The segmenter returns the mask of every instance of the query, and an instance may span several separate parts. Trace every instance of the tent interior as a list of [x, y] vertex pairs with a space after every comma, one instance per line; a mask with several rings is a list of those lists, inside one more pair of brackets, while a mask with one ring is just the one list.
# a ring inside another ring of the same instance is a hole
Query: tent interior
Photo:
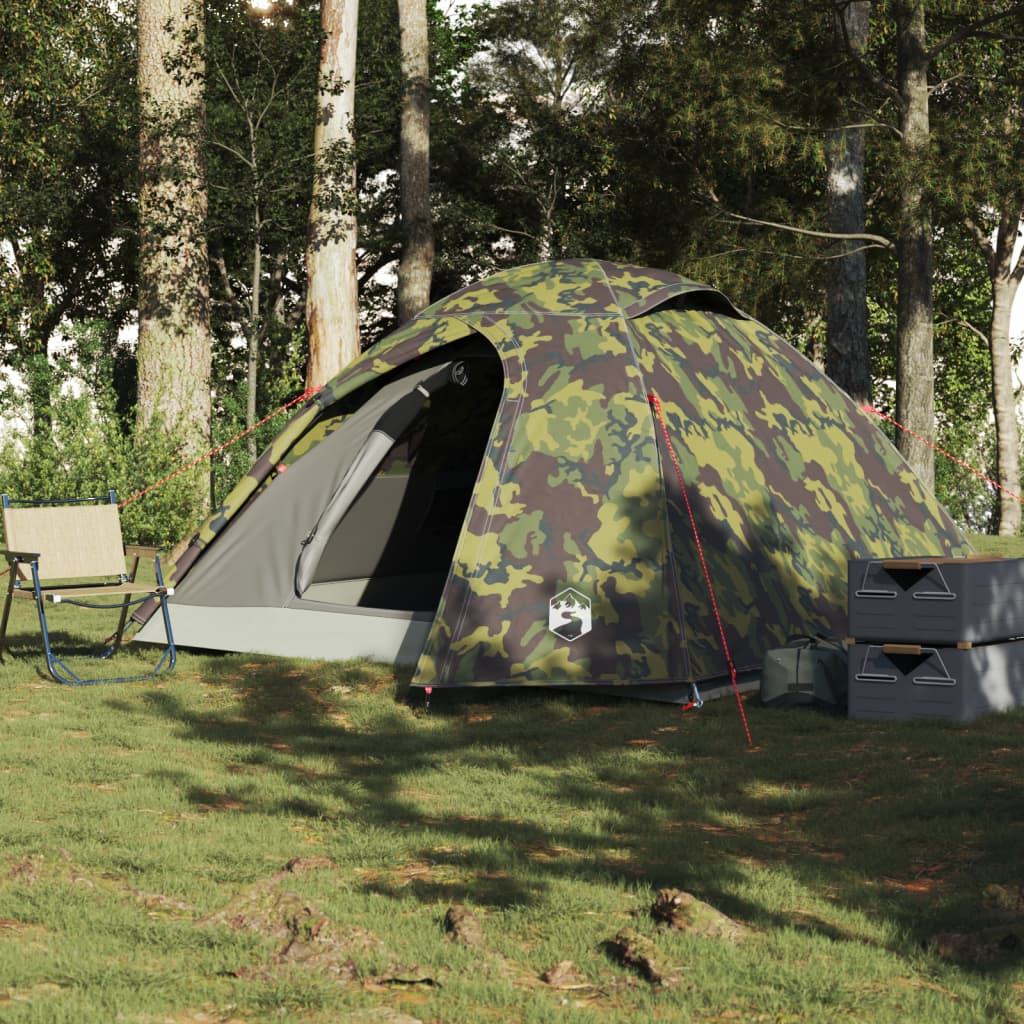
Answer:
[[[438, 391], [398, 435], [331, 533], [312, 573], [312, 582], [301, 594], [302, 599], [343, 606], [433, 613], [437, 608], [489, 438], [503, 386], [501, 362], [488, 343], [465, 346], [460, 353], [446, 352], [446, 361], [463, 368], [465, 383], [452, 383]], [[351, 397], [356, 406], [367, 398], [358, 392]]]

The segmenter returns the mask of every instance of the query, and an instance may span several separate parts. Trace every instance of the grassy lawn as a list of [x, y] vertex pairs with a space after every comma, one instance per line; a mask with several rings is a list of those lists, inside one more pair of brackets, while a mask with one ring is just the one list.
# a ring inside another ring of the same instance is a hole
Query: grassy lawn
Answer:
[[[176, 671], [158, 682], [63, 688], [42, 675], [30, 606], [19, 604], [12, 628], [15, 657], [0, 667], [0, 1021], [151, 1024], [585, 1022], [692, 1021], [1024, 1022], [1024, 817], [1022, 805], [1024, 710], [958, 723], [861, 723], [804, 710], [766, 710], [745, 701], [755, 747], [748, 749], [735, 700], [722, 699], [685, 715], [670, 707], [536, 691], [435, 698], [429, 711], [382, 667], [182, 654]], [[657, 924], [649, 910], [663, 887], [689, 892], [736, 922], [710, 936]], [[93, 625], [88, 614], [62, 608], [74, 631]]]

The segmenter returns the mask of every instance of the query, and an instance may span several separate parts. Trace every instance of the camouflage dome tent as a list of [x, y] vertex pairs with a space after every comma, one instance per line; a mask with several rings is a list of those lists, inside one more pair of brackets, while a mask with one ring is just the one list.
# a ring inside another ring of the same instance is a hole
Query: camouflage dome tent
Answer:
[[[207, 524], [176, 566], [171, 616], [179, 645], [327, 659], [361, 656], [416, 665], [414, 686], [529, 685], [638, 688], [635, 693], [684, 700], [693, 681], [714, 686], [729, 678], [727, 659], [695, 539], [700, 538], [729, 651], [738, 673], [757, 672], [765, 651], [794, 633], [843, 632], [847, 557], [968, 553], [959, 531], [867, 416], [794, 349], [712, 289], [668, 273], [587, 259], [529, 266], [503, 272], [441, 300], [368, 351], [301, 409]], [[154, 616], [139, 637], [157, 640], [163, 627]]]

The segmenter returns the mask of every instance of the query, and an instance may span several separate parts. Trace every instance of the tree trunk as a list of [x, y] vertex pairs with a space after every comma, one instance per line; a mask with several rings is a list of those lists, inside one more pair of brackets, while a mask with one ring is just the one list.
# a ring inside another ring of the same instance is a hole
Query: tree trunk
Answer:
[[[871, 379], [868, 334], [866, 255], [862, 241], [840, 242], [842, 255], [834, 261], [832, 277], [828, 285], [826, 351], [825, 367], [827, 374], [859, 404], [871, 402]], [[827, 133], [826, 142], [827, 182], [829, 202], [829, 231], [842, 234], [863, 234], [865, 229], [864, 168], [864, 130], [859, 128], [840, 127]], [[836, 12], [836, 35], [858, 53], [863, 53], [868, 44], [870, 0], [855, 0]]]
[[401, 67], [403, 83], [400, 147], [400, 166], [402, 250], [398, 273], [397, 305], [399, 322], [405, 323], [429, 305], [434, 253], [434, 239], [430, 199], [430, 106], [429, 51], [425, 0], [398, 0], [398, 13], [401, 41]]
[[62, 318], [62, 313], [48, 302], [45, 278], [39, 274], [33, 273], [28, 276], [26, 291], [32, 296], [32, 310], [25, 320], [25, 331], [17, 340], [22, 360], [22, 370], [27, 384], [31, 410], [33, 439], [36, 443], [51, 441], [53, 433], [53, 407], [54, 371], [49, 361], [49, 341], [56, 331]]
[[[261, 300], [262, 266], [262, 251], [260, 215], [258, 208], [254, 216], [253, 264], [251, 282], [249, 320], [249, 334], [247, 346], [247, 383], [245, 428], [250, 431], [256, 423], [259, 352], [262, 333]], [[255, 432], [247, 434], [247, 451], [252, 461], [256, 458], [257, 448]]]
[[999, 492], [999, 534], [1003, 536], [1018, 536], [1021, 528], [1021, 503], [1015, 495], [1020, 495], [1020, 455], [1015, 392], [1013, 378], [1013, 360], [1010, 339], [1010, 323], [1013, 304], [1024, 270], [1024, 256], [1015, 267], [1013, 258], [1021, 217], [1019, 212], [1003, 211], [990, 261], [993, 302], [990, 336], [994, 412], [997, 441], [997, 477], [1002, 488]]
[[925, 187], [930, 139], [927, 47], [924, 0], [898, 0], [898, 84], [902, 158], [902, 186], [899, 201], [900, 219], [896, 249], [898, 262], [896, 419], [909, 430], [900, 432], [898, 447], [922, 485], [930, 492], [934, 487], [934, 380], [932, 271], [933, 240], [931, 218]]
[[203, 6], [199, 0], [139, 0], [137, 14], [140, 115], [140, 176], [139, 225], [140, 248], [137, 430], [159, 429], [180, 442], [183, 454], [198, 454], [208, 443], [211, 411], [210, 384], [212, 343], [209, 302], [209, 269], [205, 228], [207, 200], [204, 148], [205, 115], [204, 100]]
[[323, 0], [321, 9], [322, 39], [318, 107], [314, 138], [314, 177], [306, 256], [308, 281], [306, 307], [309, 354], [306, 382], [308, 387], [323, 386], [359, 354], [358, 287], [356, 268], [355, 166], [352, 152], [358, 11], [358, 0]]
[[40, 348], [26, 360], [26, 374], [32, 414], [32, 437], [37, 442], [47, 441], [52, 438], [53, 426], [53, 370], [49, 362], [46, 339], [42, 339]]

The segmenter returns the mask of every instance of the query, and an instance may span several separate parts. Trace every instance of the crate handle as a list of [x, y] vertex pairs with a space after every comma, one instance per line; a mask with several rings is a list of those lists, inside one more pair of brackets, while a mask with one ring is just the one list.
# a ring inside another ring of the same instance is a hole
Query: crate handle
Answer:
[[914, 685], [927, 686], [937, 686], [952, 687], [957, 685], [957, 680], [950, 675], [939, 651], [935, 648], [924, 648], [922, 649], [934, 655], [944, 675], [940, 676], [936, 676], [916, 675], [911, 678]]
[[896, 590], [868, 586], [868, 577], [873, 567], [878, 566], [885, 570], [899, 571], [926, 572], [933, 570], [938, 574], [943, 590], [915, 592], [912, 596], [914, 600], [955, 600], [957, 595], [952, 591], [944, 577], [938, 563], [934, 561], [926, 561], [911, 559], [889, 559], [869, 561], [865, 565], [860, 588], [854, 592], [857, 598], [878, 599], [894, 599], [898, 595]]
[[868, 671], [868, 662], [872, 651], [880, 649], [877, 645], [868, 645], [865, 650], [860, 669], [854, 676], [856, 680], [861, 682], [884, 683], [890, 684], [896, 682], [898, 677], [894, 674], [877, 671]]
[[853, 677], [859, 682], [892, 683], [898, 682], [898, 677], [895, 673], [880, 671], [875, 667], [869, 671], [869, 661], [872, 651], [880, 650], [884, 655], [904, 655], [919, 656], [927, 654], [936, 658], [943, 675], [917, 675], [910, 677], [913, 684], [919, 686], [935, 686], [952, 687], [957, 685], [957, 680], [950, 675], [938, 649], [914, 644], [887, 643], [882, 645], [867, 645], [860, 669]]
[[[913, 644], [886, 643], [880, 647], [883, 654], [888, 655], [934, 656], [943, 675], [915, 675], [910, 678], [915, 686], [936, 686], [951, 687], [957, 685], [957, 680], [951, 676], [937, 648]], [[865, 673], [869, 651], [879, 648], [871, 645], [866, 652], [861, 672], [854, 677], [859, 681], [877, 681], [896, 682], [898, 677], [877, 672], [873, 673]]]

